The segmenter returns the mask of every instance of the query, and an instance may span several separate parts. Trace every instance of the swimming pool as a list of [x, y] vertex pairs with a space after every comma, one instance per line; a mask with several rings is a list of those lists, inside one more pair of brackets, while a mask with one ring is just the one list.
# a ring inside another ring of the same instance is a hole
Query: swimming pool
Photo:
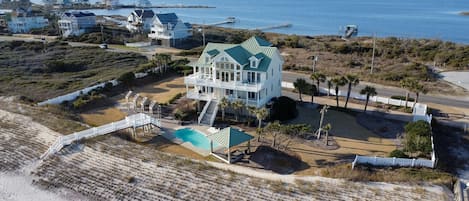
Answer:
[[[174, 133], [175, 137], [176, 137], [185, 142], [190, 142], [193, 146], [206, 150], [210, 151], [210, 140], [201, 133], [195, 130], [188, 128], [183, 128], [185, 129], [180, 129], [178, 130]], [[218, 146], [220, 146], [215, 142], [213, 142], [213, 146], [214, 148]]]

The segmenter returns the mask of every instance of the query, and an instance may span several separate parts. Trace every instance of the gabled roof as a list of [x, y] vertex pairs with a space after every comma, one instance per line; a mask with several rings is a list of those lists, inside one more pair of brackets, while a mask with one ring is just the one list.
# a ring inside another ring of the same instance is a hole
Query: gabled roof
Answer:
[[209, 135], [208, 138], [219, 144], [224, 147], [229, 148], [233, 147], [240, 144], [244, 142], [246, 142], [254, 138], [254, 137], [246, 133], [228, 126], [227, 128], [223, 129], [220, 131], [212, 135]]
[[[210, 51], [216, 50], [220, 52], [224, 52], [233, 58], [237, 62], [242, 65], [249, 63], [249, 58], [254, 55], [256, 58], [261, 59], [261, 62], [259, 63], [257, 68], [251, 68], [250, 65], [244, 65], [243, 70], [263, 72], [267, 71], [272, 59], [278, 52], [276, 47], [272, 47], [270, 43], [259, 37], [254, 36], [240, 44], [228, 44], [212, 43], [208, 43], [203, 52], [209, 54]], [[204, 65], [205, 59], [201, 56], [198, 61], [198, 65]]]
[[173, 24], [173, 25], [177, 24], [179, 19], [175, 13], [166, 13], [164, 14], [156, 14], [156, 16], [163, 25], [165, 25], [169, 23]]
[[74, 11], [75, 12], [65, 12], [64, 15], [68, 17], [74, 16], [75, 17], [82, 17], [95, 16], [95, 14], [91, 12], [81, 12], [83, 11], [78, 12]]
[[238, 45], [238, 46], [233, 47], [229, 49], [224, 50], [224, 51], [240, 64], [243, 65], [247, 64], [248, 62], [248, 60], [251, 55], [248, 51], [241, 46]]
[[264, 39], [258, 36], [254, 36], [250, 38], [242, 43], [242, 45], [245, 45], [253, 43], [257, 45], [257, 46], [270, 47], [274, 45]]
[[153, 11], [154, 10], [146, 9], [140, 9], [138, 10], [134, 10], [135, 14], [136, 13], [138, 17], [147, 18], [153, 18], [155, 15]]

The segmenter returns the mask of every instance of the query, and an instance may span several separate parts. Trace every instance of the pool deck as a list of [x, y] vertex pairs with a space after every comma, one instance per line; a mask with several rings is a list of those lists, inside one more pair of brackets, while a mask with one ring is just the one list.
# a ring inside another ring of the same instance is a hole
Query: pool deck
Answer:
[[[187, 128], [193, 129], [206, 136], [210, 135], [211, 133], [206, 130], [210, 128], [211, 127], [206, 126], [202, 126], [194, 124], [183, 126], [182, 126], [176, 123], [178, 122], [172, 121], [164, 121], [163, 119], [162, 123], [163, 131], [161, 135], [167, 139], [174, 143], [182, 146], [199, 154], [204, 157], [211, 155], [210, 151], [206, 150], [196, 147], [189, 142], [185, 142], [175, 136], [174, 133], [175, 131], [180, 129]], [[214, 152], [219, 151], [225, 149], [222, 147], [214, 147]]]

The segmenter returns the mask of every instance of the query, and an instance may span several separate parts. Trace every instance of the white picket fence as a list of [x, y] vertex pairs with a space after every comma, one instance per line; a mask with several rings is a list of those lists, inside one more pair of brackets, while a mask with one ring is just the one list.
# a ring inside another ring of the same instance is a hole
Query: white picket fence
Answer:
[[48, 155], [53, 154], [61, 150], [65, 146], [71, 144], [76, 141], [83, 139], [87, 139], [102, 135], [108, 134], [113, 132], [127, 128], [134, 128], [142, 126], [151, 124], [161, 128], [161, 122], [157, 119], [142, 113], [141, 113], [128, 116], [123, 120], [92, 128], [78, 132], [68, 135], [58, 137], [57, 139], [43, 155], [41, 155], [41, 158], [47, 157]]
[[352, 163], [352, 167], [353, 169], [356, 164], [368, 164], [376, 166], [388, 166], [409, 167], [424, 167], [433, 168], [435, 163], [435, 161], [433, 160], [423, 159], [419, 159], [397, 158], [379, 157], [359, 156], [357, 155]]
[[[41, 106], [49, 104], [60, 104], [65, 101], [70, 101], [74, 100], [79, 96], [82, 94], [86, 94], [91, 91], [95, 89], [100, 87], [104, 87], [107, 82], [105, 82], [99, 84], [82, 89], [77, 91], [60, 96], [50, 99], [46, 100], [37, 104], [40, 106]], [[111, 83], [112, 83], [113, 86], [115, 86], [119, 83], [118, 82], [117, 80], [110, 80], [112, 81], [107, 81]]]
[[[398, 158], [382, 157], [358, 156], [357, 154], [352, 164], [352, 170], [356, 164], [369, 164], [375, 166], [389, 166], [412, 167], [422, 167], [435, 168], [437, 162], [434, 145], [433, 136], [431, 136], [431, 144], [432, 146], [431, 159], [418, 159]], [[426, 115], [427, 106], [425, 104], [421, 104], [417, 103], [416, 107], [414, 108], [413, 115], [413, 122], [423, 120], [427, 122], [431, 125], [432, 119], [432, 115]]]
[[[405, 100], [395, 99], [384, 97], [377, 96], [374, 96], [370, 97], [369, 101], [374, 102], [382, 103], [390, 105], [400, 106], [404, 106], [406, 105], [406, 101]], [[361, 100], [366, 100], [366, 95], [362, 95], [358, 93], [354, 92], [351, 92], [350, 97], [354, 99]], [[320, 92], [324, 94], [328, 94], [328, 93], [334, 96], [336, 95], [335, 89], [331, 89], [320, 87]], [[294, 87], [293, 83], [287, 82], [282, 82], [281, 85], [284, 88], [294, 89]], [[339, 90], [338, 92], [338, 96], [342, 96], [346, 97], [347, 93], [348, 92]], [[409, 107], [413, 107], [414, 103], [408, 100], [407, 105]]]

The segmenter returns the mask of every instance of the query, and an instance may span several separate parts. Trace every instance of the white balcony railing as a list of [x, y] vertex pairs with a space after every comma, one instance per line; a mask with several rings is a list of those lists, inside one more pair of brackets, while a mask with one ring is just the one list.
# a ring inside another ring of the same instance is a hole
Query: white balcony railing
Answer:
[[245, 83], [237, 81], [225, 82], [223, 82], [219, 80], [215, 80], [215, 81], [208, 76], [203, 75], [196, 73], [198, 74], [193, 74], [185, 77], [184, 82], [185, 84], [198, 85], [206, 86], [210, 87], [227, 89], [243, 91], [256, 92], [260, 91], [263, 87], [263, 83]]

